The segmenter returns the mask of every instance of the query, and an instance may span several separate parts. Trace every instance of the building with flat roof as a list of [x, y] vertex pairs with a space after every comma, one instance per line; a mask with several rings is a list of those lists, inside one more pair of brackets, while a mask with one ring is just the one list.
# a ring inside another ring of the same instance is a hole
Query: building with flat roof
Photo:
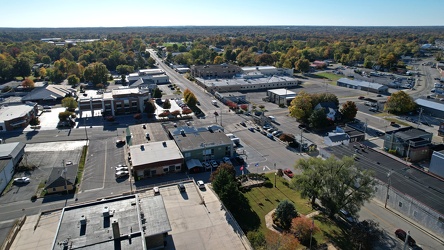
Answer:
[[292, 77], [286, 76], [278, 76], [274, 75], [269, 77], [247, 78], [239, 77], [235, 78], [225, 79], [208, 79], [196, 77], [196, 82], [198, 84], [209, 92], [215, 93], [216, 92], [228, 92], [247, 91], [251, 91], [267, 89], [282, 88], [289, 88], [298, 86], [302, 83], [296, 79]]
[[384, 142], [384, 150], [389, 151], [396, 151], [396, 154], [402, 157], [408, 158], [410, 162], [415, 162], [426, 159], [429, 159], [431, 150], [430, 148], [433, 134], [421, 129], [410, 127], [407, 127], [392, 131], [387, 131], [385, 135]]
[[241, 67], [243, 74], [247, 76], [244, 78], [248, 78], [249, 75], [261, 75], [265, 76], [276, 75], [280, 75], [293, 76], [294, 71], [293, 69], [281, 68], [277, 68], [273, 66], [254, 66], [250, 67]]
[[429, 171], [443, 178], [444, 178], [444, 150], [440, 150], [442, 151], [433, 151], [433, 152], [429, 167]]
[[192, 65], [190, 71], [192, 76], [196, 78], [230, 78], [242, 73], [242, 69], [238, 66], [224, 63], [223, 64], [213, 65]]
[[64, 249], [112, 249], [158, 249], [163, 248], [166, 234], [172, 230], [170, 225], [162, 196], [144, 197], [142, 202], [136, 193], [135, 195], [123, 196], [74, 206], [66, 207], [62, 210], [58, 227], [53, 242], [51, 249], [55, 250]]
[[[79, 96], [78, 102], [79, 111], [88, 111], [101, 110], [104, 117], [109, 115], [113, 116], [125, 114], [142, 113], [145, 107], [145, 101], [149, 99], [150, 95], [148, 89], [136, 88], [121, 88], [105, 92], [93, 90], [87, 90], [83, 94]], [[93, 114], [95, 113], [91, 112]]]
[[346, 78], [342, 78], [337, 81], [337, 85], [340, 86], [354, 89], [358, 89], [364, 91], [373, 92], [371, 93], [387, 94], [388, 92], [388, 86], [376, 83], [363, 81], [353, 80]]
[[191, 127], [187, 126], [168, 128], [170, 135], [176, 143], [183, 155], [185, 161], [192, 159], [196, 159], [202, 161], [213, 159], [221, 159], [224, 157], [233, 157], [233, 141], [224, 133], [223, 128], [217, 125], [213, 125], [205, 127]]
[[184, 158], [179, 148], [173, 140], [168, 140], [164, 141], [159, 141], [130, 146], [129, 150], [131, 157], [132, 167], [135, 177], [143, 178], [177, 172], [181, 171], [184, 162]]
[[281, 88], [279, 89], [275, 89], [267, 90], [267, 96], [269, 101], [277, 104], [280, 105], [282, 104], [287, 105], [295, 98], [297, 94], [294, 92], [285, 88]]
[[29, 124], [31, 120], [37, 116], [38, 112], [37, 103], [27, 102], [26, 104], [10, 106], [6, 106], [4, 105], [0, 107], [0, 131], [9, 131], [20, 128], [26, 128]]
[[3, 192], [4, 188], [8, 185], [12, 178], [15, 172], [15, 167], [18, 165], [24, 154], [25, 143], [19, 142], [14, 142], [12, 143], [0, 144], [0, 193]]

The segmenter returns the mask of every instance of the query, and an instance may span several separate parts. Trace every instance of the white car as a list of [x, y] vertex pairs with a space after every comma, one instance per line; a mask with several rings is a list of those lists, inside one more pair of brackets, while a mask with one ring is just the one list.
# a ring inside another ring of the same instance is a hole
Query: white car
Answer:
[[159, 187], [153, 187], [154, 195], [159, 195], [160, 193]]
[[115, 177], [117, 178], [122, 177], [129, 175], [129, 172], [127, 171], [119, 171], [115, 173]]
[[211, 160], [210, 163], [211, 164], [213, 168], [217, 168], [219, 165], [216, 160]]
[[124, 166], [125, 167], [116, 167], [115, 170], [116, 172], [121, 171], [128, 171], [128, 167]]
[[210, 170], [211, 168], [211, 167], [210, 163], [206, 162], [203, 162], [202, 165], [206, 170]]
[[29, 183], [30, 181], [31, 180], [27, 177], [18, 177], [20, 178], [15, 178], [14, 181], [16, 183]]
[[201, 189], [205, 189], [205, 185], [203, 181], [202, 180], [198, 180], [197, 182], [196, 180], [196, 183], [200, 190]]

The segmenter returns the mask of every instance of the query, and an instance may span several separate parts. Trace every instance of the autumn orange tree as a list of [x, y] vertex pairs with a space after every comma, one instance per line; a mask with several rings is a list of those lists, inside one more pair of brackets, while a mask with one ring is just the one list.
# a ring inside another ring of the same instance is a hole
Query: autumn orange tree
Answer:
[[314, 221], [304, 216], [300, 216], [293, 219], [291, 225], [290, 231], [298, 240], [304, 244], [309, 243], [310, 238], [311, 234], [313, 234], [319, 231], [320, 230], [314, 223]]
[[297, 238], [296, 238], [291, 234], [287, 233], [279, 234], [275, 232], [271, 231], [267, 231], [265, 235], [266, 243], [266, 248], [264, 249], [271, 249], [288, 250], [292, 250], [297, 249], [298, 246], [299, 248], [300, 243]]
[[22, 81], [22, 86], [25, 88], [34, 88], [34, 81], [28, 78], [26, 78], [26, 79]]

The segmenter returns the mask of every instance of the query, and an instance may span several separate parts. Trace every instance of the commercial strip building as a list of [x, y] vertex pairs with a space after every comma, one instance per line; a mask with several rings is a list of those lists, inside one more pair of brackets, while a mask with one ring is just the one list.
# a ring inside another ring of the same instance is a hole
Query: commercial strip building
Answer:
[[164, 84], [169, 83], [169, 76], [161, 69], [142, 69], [137, 72], [133, 73], [132, 73], [126, 76], [126, 81], [131, 85], [137, 81], [141, 79], [145, 82], [147, 83], [158, 84]]
[[389, 151], [395, 151], [397, 155], [398, 155], [404, 158], [408, 158], [410, 162], [415, 162], [423, 160], [430, 158], [431, 150], [430, 148], [433, 134], [421, 129], [410, 127], [407, 127], [392, 131], [386, 132], [384, 140], [384, 150]]
[[441, 102], [435, 99], [425, 99], [419, 98], [415, 100], [415, 103], [421, 108], [422, 108], [424, 113], [439, 117], [444, 117], [444, 104]]
[[232, 157], [234, 152], [232, 140], [225, 134], [222, 127], [216, 125], [212, 125], [207, 127], [198, 127], [200, 128], [186, 126], [169, 128], [168, 130], [170, 135], [176, 143], [183, 155], [185, 161], [192, 159], [196, 159], [200, 161], [205, 161], [215, 159], [221, 159], [224, 157]]
[[135, 178], [145, 178], [170, 173], [181, 172], [184, 161], [184, 158], [174, 140], [168, 140], [164, 141], [153, 142], [130, 146], [129, 151], [131, 155], [132, 167]]
[[51, 105], [60, 103], [63, 98], [68, 97], [76, 97], [76, 90], [70, 86], [66, 85], [58, 85], [52, 84], [44, 87], [36, 88], [22, 98], [22, 102], [32, 101], [41, 104], [49, 104]]
[[4, 105], [0, 107], [0, 131], [10, 131], [19, 128], [26, 128], [29, 124], [31, 120], [37, 116], [38, 112], [37, 103], [27, 102], [26, 104], [10, 106], [6, 106]]
[[342, 78], [337, 81], [337, 85], [343, 87], [362, 90], [362, 91], [366, 91], [374, 93], [383, 94], [388, 94], [388, 86], [376, 83], [363, 81], [353, 80], [346, 78]]
[[170, 225], [162, 196], [145, 197], [142, 201], [136, 193], [135, 195], [124, 196], [70, 207], [65, 207], [62, 211], [59, 223], [51, 249], [55, 250], [64, 249], [144, 249], [159, 249], [165, 246], [165, 235], [172, 230]]
[[234, 65], [224, 64], [219, 65], [214, 65], [192, 66], [191, 71], [192, 76], [196, 78], [196, 82], [206, 90], [212, 93], [219, 92], [229, 92], [246, 91], [267, 89], [280, 88], [285, 88], [298, 86], [301, 82], [293, 78], [293, 69], [289, 69], [277, 68], [273, 66], [239, 67]]
[[285, 88], [281, 89], [275, 89], [267, 90], [267, 93], [268, 101], [272, 102], [279, 105], [287, 105], [295, 98], [297, 94], [294, 92]]
[[[79, 111], [88, 111], [101, 110], [104, 116], [109, 115], [115, 116], [125, 114], [139, 113], [143, 112], [145, 105], [145, 101], [149, 99], [150, 97], [149, 91], [147, 89], [135, 88], [120, 88], [118, 89], [114, 89], [110, 92], [104, 92], [92, 90], [88, 90], [80, 96], [78, 100], [79, 106]], [[95, 112], [90, 112], [93, 114]]]
[[9, 183], [15, 173], [15, 168], [21, 160], [24, 154], [25, 143], [20, 142], [16, 142], [12, 143], [0, 144], [0, 194]]

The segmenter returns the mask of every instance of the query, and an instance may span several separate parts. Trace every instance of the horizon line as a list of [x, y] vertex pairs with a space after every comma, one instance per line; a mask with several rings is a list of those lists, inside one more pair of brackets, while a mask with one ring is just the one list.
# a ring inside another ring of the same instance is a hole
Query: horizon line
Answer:
[[153, 26], [89, 26], [67, 27], [0, 27], [0, 29], [68, 29], [89, 28], [157, 28], [180, 27], [370, 27], [374, 28], [379, 27], [400, 27], [404, 28], [409, 27], [444, 27], [444, 25], [287, 25], [284, 24], [280, 25], [173, 25], [159, 26], [161, 25]]

